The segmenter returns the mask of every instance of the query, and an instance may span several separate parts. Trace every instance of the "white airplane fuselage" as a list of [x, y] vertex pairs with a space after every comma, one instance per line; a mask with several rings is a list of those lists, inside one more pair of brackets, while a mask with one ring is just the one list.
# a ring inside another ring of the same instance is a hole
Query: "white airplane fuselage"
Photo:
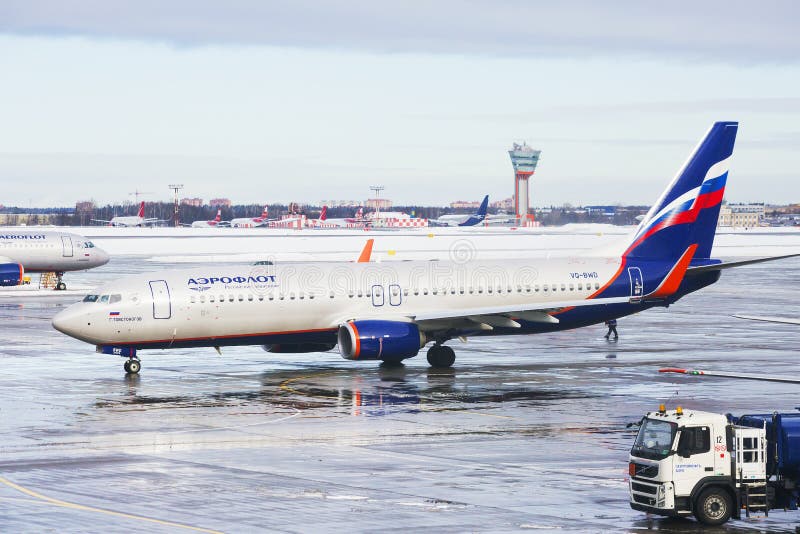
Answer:
[[26, 272], [65, 272], [89, 269], [103, 265], [108, 262], [109, 258], [108, 254], [84, 237], [76, 234], [63, 232], [26, 230], [22, 231], [0, 230], [0, 263], [12, 262], [21, 264]]
[[[140, 348], [161, 348], [187, 346], [214, 346], [335, 341], [336, 329], [346, 321], [363, 317], [401, 322], [437, 310], [479, 308], [549, 302], [560, 303], [583, 300], [598, 292], [620, 269], [619, 257], [589, 261], [578, 259], [557, 259], [535, 262], [509, 261], [500, 266], [495, 262], [390, 262], [366, 264], [348, 263], [291, 263], [269, 266], [220, 267], [162, 272], [157, 275], [135, 275], [101, 288], [93, 301], [75, 304], [56, 316], [53, 326], [69, 335], [95, 345], [128, 345]], [[479, 327], [475, 323], [460, 319], [429, 323], [425, 329]], [[492, 332], [480, 326], [484, 335]], [[100, 298], [109, 295], [104, 304]]]

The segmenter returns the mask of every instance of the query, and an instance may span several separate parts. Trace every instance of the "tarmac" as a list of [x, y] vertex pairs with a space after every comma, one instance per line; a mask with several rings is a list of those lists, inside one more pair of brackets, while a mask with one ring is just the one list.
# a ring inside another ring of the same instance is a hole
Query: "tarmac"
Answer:
[[[793, 410], [800, 405], [800, 386], [705, 377], [659, 375], [657, 369], [665, 366], [796, 376], [800, 327], [741, 320], [731, 314], [798, 316], [800, 258], [725, 270], [720, 281], [666, 309], [653, 310], [619, 320], [619, 341], [605, 341], [603, 325], [559, 333], [451, 342], [458, 356], [453, 370], [430, 370], [422, 353], [399, 367], [344, 360], [335, 352], [319, 354], [270, 354], [257, 347], [223, 348], [221, 356], [211, 349], [140, 352], [143, 368], [139, 377], [125, 377], [120, 358], [93, 353], [94, 348], [52, 330], [49, 319], [78, 296], [41, 298], [26, 294], [0, 300], [0, 531], [5, 532], [306, 532], [509, 531], [531, 530], [569, 532], [795, 532], [800, 513], [778, 511], [710, 530], [693, 521], [647, 516], [628, 507], [627, 460], [636, 429], [627, 428], [660, 403], [734, 414]], [[92, 285], [127, 273], [160, 268], [161, 264], [122, 258], [101, 269], [72, 275], [68, 283]]]

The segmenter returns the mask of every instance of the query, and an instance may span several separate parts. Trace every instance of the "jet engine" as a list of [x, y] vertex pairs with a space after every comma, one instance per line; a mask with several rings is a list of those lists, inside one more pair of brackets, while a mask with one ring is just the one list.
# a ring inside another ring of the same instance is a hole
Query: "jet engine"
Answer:
[[0, 286], [14, 286], [22, 284], [24, 273], [24, 269], [22, 265], [17, 263], [2, 263], [0, 266]]
[[300, 343], [288, 344], [280, 343], [282, 344], [263, 345], [262, 347], [265, 351], [273, 353], [301, 353], [322, 352], [326, 352], [334, 348], [337, 344], [309, 343]]
[[415, 356], [427, 341], [425, 336], [414, 323], [394, 321], [369, 320], [347, 322], [339, 327], [338, 336], [339, 351], [343, 358], [353, 360], [373, 360], [398, 361]]

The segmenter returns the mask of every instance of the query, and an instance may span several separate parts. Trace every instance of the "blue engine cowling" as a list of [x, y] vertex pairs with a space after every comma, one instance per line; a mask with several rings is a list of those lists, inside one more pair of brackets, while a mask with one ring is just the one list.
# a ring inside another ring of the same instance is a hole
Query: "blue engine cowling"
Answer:
[[22, 284], [24, 273], [24, 269], [22, 265], [17, 263], [4, 263], [0, 265], [0, 286], [14, 286]]
[[339, 351], [343, 358], [353, 360], [373, 360], [398, 361], [415, 356], [426, 341], [425, 336], [419, 330], [417, 324], [394, 321], [369, 320], [347, 322], [339, 327], [338, 336]]

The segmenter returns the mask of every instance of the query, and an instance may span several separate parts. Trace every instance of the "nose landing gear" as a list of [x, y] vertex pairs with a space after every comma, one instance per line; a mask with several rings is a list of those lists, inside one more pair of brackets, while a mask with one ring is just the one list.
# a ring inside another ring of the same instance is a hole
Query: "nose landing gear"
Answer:
[[139, 359], [135, 358], [130, 358], [125, 361], [124, 366], [125, 373], [130, 375], [134, 375], [138, 374], [141, 368], [141, 363]]
[[452, 366], [455, 360], [455, 355], [454, 351], [451, 347], [442, 345], [438, 343], [436, 343], [428, 349], [427, 355], [427, 359], [430, 365], [435, 368], [448, 368]]

